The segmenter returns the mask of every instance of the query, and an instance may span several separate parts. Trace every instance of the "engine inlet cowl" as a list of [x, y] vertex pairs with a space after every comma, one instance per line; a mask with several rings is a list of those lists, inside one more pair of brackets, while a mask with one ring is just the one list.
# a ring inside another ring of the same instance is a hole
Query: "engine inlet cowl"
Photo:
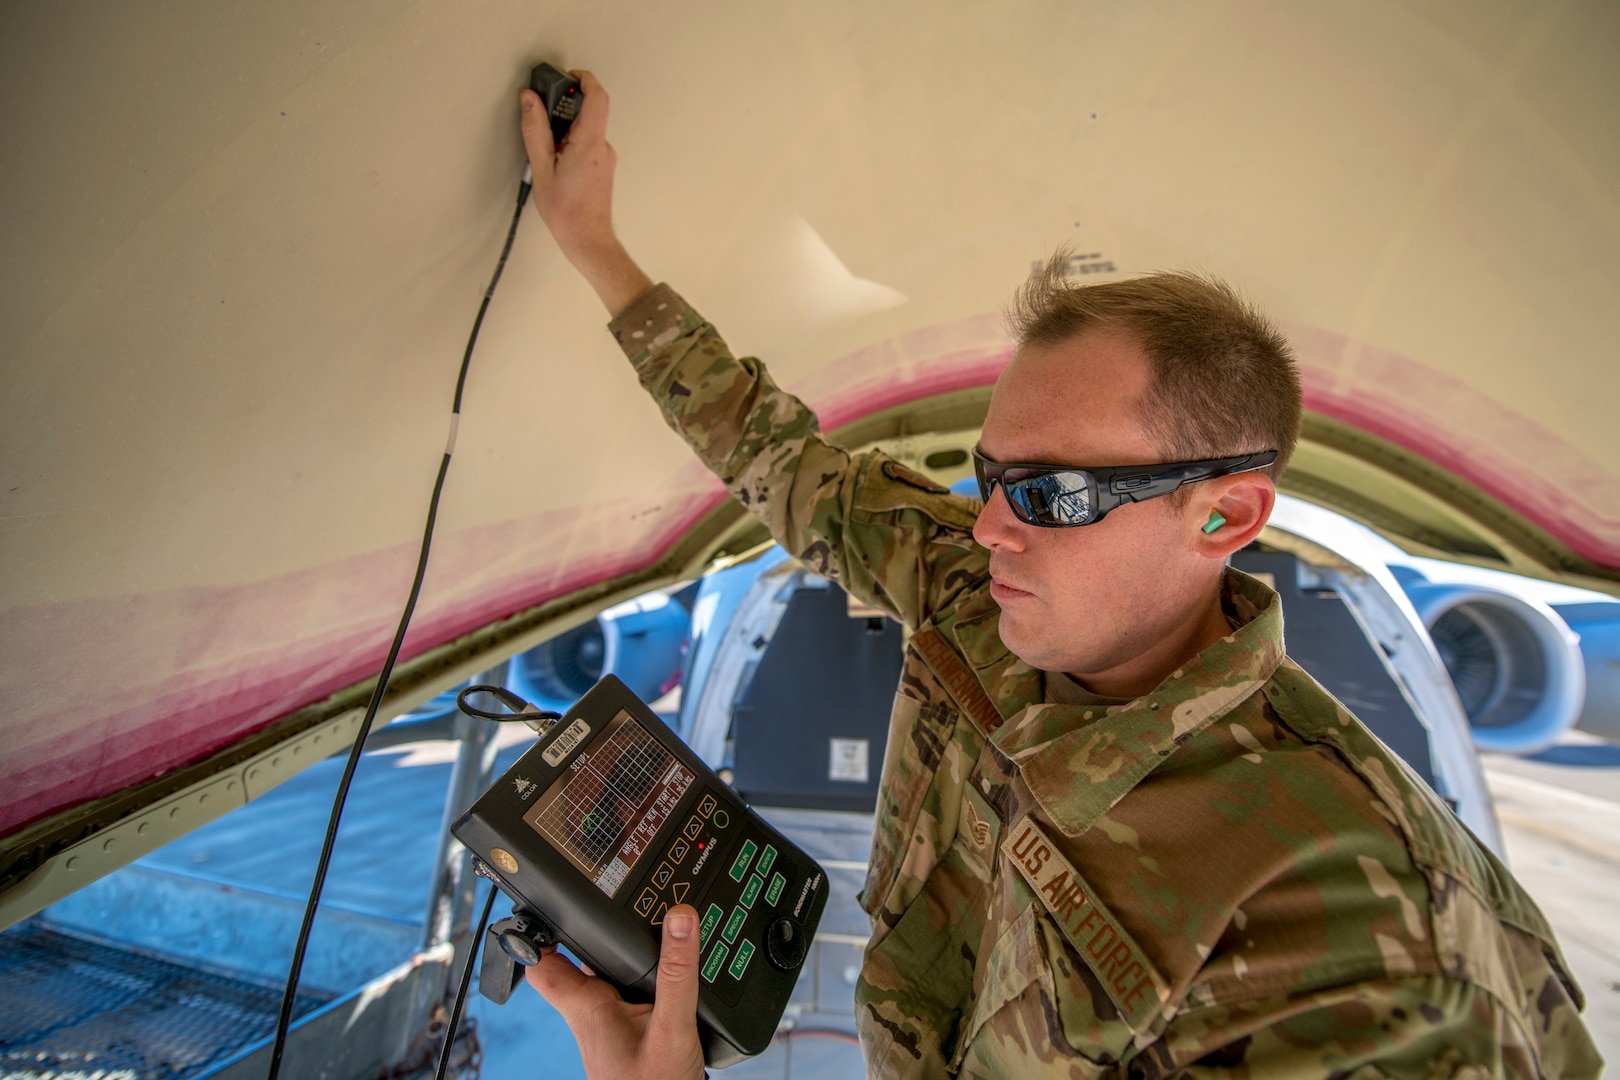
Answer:
[[1585, 668], [1578, 637], [1551, 606], [1481, 585], [1413, 584], [1406, 589], [1450, 675], [1469, 720], [1474, 740], [1479, 749], [1519, 754], [1536, 753], [1555, 742], [1579, 717], [1585, 697]]

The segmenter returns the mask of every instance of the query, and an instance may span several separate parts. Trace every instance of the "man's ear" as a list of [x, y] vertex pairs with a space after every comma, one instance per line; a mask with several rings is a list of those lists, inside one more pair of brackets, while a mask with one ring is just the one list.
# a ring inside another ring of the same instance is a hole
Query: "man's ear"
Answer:
[[1223, 560], [1255, 539], [1267, 522], [1276, 503], [1276, 487], [1269, 477], [1257, 472], [1217, 478], [1189, 486], [1192, 494], [1187, 503], [1185, 520], [1200, 554], [1210, 558]]

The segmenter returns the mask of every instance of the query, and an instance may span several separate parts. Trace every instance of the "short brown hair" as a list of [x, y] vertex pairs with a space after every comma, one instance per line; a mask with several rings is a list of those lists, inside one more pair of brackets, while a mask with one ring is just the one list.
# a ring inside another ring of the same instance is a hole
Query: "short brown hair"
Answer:
[[1173, 271], [1105, 283], [1077, 285], [1069, 281], [1070, 252], [1060, 249], [1018, 290], [1008, 309], [1008, 322], [1017, 346], [1055, 346], [1093, 329], [1121, 331], [1131, 336], [1150, 358], [1153, 378], [1139, 417], [1146, 431], [1172, 460], [1194, 460], [1276, 449], [1278, 459], [1263, 471], [1275, 480], [1282, 474], [1298, 440], [1302, 412], [1300, 380], [1289, 345], [1277, 328], [1225, 282], [1197, 273]]

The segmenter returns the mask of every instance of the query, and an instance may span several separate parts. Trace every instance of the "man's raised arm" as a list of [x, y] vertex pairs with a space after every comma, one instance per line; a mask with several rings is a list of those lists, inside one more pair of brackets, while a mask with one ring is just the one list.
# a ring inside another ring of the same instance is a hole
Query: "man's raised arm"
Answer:
[[577, 72], [585, 95], [581, 110], [560, 150], [554, 148], [549, 124], [537, 97], [524, 90], [522, 129], [532, 168], [534, 204], [567, 258], [587, 280], [614, 318], [611, 329], [670, 425], [786, 550], [859, 597], [913, 627], [984, 568], [983, 552], [972, 544], [974, 507], [879, 452], [854, 456], [822, 438], [814, 412], [775, 384], [758, 360], [734, 357], [713, 327], [665, 285], [653, 286], [613, 233], [611, 208], [616, 155], [606, 138], [608, 96], [589, 72]]

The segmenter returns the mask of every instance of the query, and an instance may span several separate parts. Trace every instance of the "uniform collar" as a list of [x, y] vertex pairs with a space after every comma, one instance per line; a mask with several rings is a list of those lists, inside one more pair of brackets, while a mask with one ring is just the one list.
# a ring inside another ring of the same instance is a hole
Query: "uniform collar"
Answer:
[[[986, 691], [1008, 719], [991, 737], [998, 750], [1015, 764], [1032, 794], [1054, 825], [1071, 836], [1084, 832], [1187, 740], [1263, 687], [1283, 658], [1283, 617], [1278, 594], [1260, 581], [1229, 567], [1223, 580], [1222, 604], [1237, 629], [1209, 647], [1142, 698], [1111, 710], [1041, 702], [1042, 675], [1001, 649], [1002, 662], [979, 672]], [[981, 633], [969, 635], [982, 654], [989, 655]], [[1014, 692], [1005, 702], [997, 687]], [[979, 658], [969, 653], [967, 658], [978, 669]], [[1028, 692], [1033, 672], [1034, 696]], [[1016, 703], [1016, 714], [1005, 711]]]
[[1042, 700], [1044, 693], [1044, 673], [1011, 654], [1002, 641], [999, 632], [1000, 607], [990, 595], [988, 576], [982, 587], [974, 591], [957, 610], [947, 629], [961, 656], [966, 660], [1004, 721], [1011, 719]]

